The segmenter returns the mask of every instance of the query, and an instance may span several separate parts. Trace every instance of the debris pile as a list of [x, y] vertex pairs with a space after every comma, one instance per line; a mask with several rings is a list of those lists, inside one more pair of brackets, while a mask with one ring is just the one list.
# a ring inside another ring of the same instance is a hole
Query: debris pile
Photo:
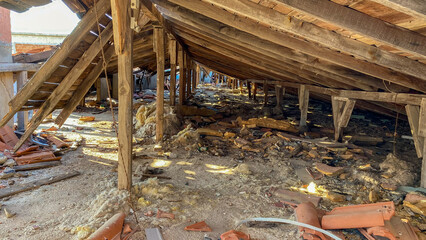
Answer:
[[[133, 135], [137, 138], [150, 139], [155, 136], [156, 128], [156, 101], [147, 105], [141, 105], [138, 110], [135, 117], [134, 126], [135, 131]], [[164, 109], [164, 134], [167, 136], [172, 136], [178, 133], [181, 126], [181, 122], [177, 116], [174, 108], [165, 104]]]

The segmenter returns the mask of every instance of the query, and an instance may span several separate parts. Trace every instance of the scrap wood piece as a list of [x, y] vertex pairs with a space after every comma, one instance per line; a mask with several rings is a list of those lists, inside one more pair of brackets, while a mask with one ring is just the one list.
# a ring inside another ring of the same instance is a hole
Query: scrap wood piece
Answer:
[[47, 162], [42, 162], [29, 164], [17, 166], [13, 167], [13, 168], [16, 172], [21, 171], [37, 170], [38, 169], [47, 168], [60, 165], [61, 164], [60, 161], [51, 161]]
[[261, 127], [275, 129], [289, 132], [296, 133], [298, 132], [298, 129], [286, 120], [277, 120], [270, 118], [252, 118], [242, 122], [243, 125], [253, 125], [253, 124], [259, 127]]
[[57, 182], [76, 176], [80, 174], [80, 173], [76, 171], [73, 171], [69, 173], [60, 174], [42, 179], [31, 182], [21, 185], [15, 185], [9, 188], [4, 189], [0, 189], [0, 199], [30, 190], [35, 189], [41, 186], [51, 184]]
[[292, 205], [296, 205], [305, 202], [309, 202], [313, 203], [316, 208], [319, 204], [319, 203], [322, 198], [320, 197], [309, 195], [303, 193], [290, 191], [285, 189], [276, 189], [272, 188], [271, 190], [270, 188], [270, 193], [278, 198], [282, 201], [286, 203], [288, 203]]
[[316, 163], [315, 165], [315, 169], [324, 174], [328, 176], [336, 176], [342, 173], [343, 173], [344, 169], [343, 167], [334, 167], [321, 163]]
[[216, 130], [211, 129], [207, 128], [200, 128], [196, 130], [197, 133], [201, 135], [202, 135], [212, 136], [223, 137], [223, 133]]
[[212, 229], [204, 222], [206, 221], [202, 221], [185, 227], [184, 230], [188, 231], [205, 232], [212, 232]]
[[93, 116], [83, 116], [79, 118], [79, 121], [88, 122], [94, 121], [95, 119], [95, 117]]
[[146, 230], [145, 228], [145, 232], [146, 234], [147, 240], [164, 240], [158, 228], [147, 228]]

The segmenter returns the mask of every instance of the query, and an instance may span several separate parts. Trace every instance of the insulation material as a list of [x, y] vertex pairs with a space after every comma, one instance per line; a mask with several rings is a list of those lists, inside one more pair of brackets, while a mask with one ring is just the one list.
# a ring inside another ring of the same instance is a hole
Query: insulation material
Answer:
[[[146, 105], [142, 105], [138, 110], [136, 114], [135, 132], [134, 135], [137, 138], [151, 138], [155, 136], [156, 126], [156, 102]], [[170, 106], [165, 104], [164, 107], [164, 135], [172, 136], [179, 132], [180, 127], [181, 123], [175, 112], [174, 108]]]

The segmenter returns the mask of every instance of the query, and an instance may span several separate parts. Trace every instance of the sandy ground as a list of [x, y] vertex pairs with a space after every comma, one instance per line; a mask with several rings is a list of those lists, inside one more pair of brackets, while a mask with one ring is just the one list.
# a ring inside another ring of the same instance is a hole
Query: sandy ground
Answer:
[[[133, 227], [138, 226], [142, 231], [136, 233], [132, 239], [145, 239], [144, 228], [159, 227], [165, 240], [203, 240], [204, 233], [187, 232], [182, 229], [186, 226], [199, 221], [206, 221], [214, 231], [207, 235], [213, 239], [218, 239], [221, 233], [235, 228], [249, 234], [254, 240], [297, 239], [297, 228], [289, 225], [279, 225], [273, 228], [251, 228], [237, 225], [240, 220], [255, 217], [270, 217], [295, 219], [292, 208], [274, 207], [275, 200], [265, 194], [270, 187], [280, 187], [290, 183], [298, 187], [310, 180], [303, 177], [295, 178], [295, 171], [300, 171], [307, 164], [307, 160], [289, 159], [278, 155], [267, 157], [252, 153], [247, 153], [241, 158], [241, 150], [231, 147], [225, 156], [213, 156], [207, 153], [180, 148], [172, 150], [172, 156], [168, 157], [153, 151], [153, 145], [145, 145], [135, 144], [136, 155], [133, 164], [133, 181], [135, 185], [143, 184], [139, 170], [151, 166], [159, 167], [165, 171], [162, 175], [172, 179], [160, 179], [152, 189], [164, 189], [151, 195], [144, 195], [145, 204], [135, 203], [127, 218]], [[112, 118], [110, 111], [97, 115], [94, 122], [79, 122], [78, 117], [92, 115], [90, 111], [73, 113], [59, 133], [70, 139], [82, 139], [81, 145], [76, 150], [65, 153], [62, 159], [62, 165], [47, 169], [30, 171], [27, 178], [14, 178], [17, 184], [75, 170], [81, 172], [79, 176], [16, 195], [0, 201], [7, 209], [16, 214], [13, 218], [6, 218], [4, 214], [0, 214], [0, 239], [77, 239], [84, 234], [84, 230], [91, 231], [120, 209], [126, 209], [128, 201], [126, 197], [116, 197], [123, 193], [116, 191], [117, 142], [111, 120]], [[176, 214], [174, 220], [144, 216], [149, 211], [156, 212], [158, 209]], [[250, 172], [239, 172], [234, 169], [245, 163], [249, 168]], [[348, 233], [349, 239], [364, 239], [356, 234]], [[45, 123], [40, 128], [50, 127], [51, 123]], [[136, 193], [135, 202], [143, 195]], [[414, 150], [409, 150], [410, 157], [414, 154]], [[76, 227], [83, 229], [80, 233]], [[245, 96], [242, 101], [248, 101]], [[107, 205], [101, 204], [108, 201]], [[94, 212], [98, 217], [94, 218]]]

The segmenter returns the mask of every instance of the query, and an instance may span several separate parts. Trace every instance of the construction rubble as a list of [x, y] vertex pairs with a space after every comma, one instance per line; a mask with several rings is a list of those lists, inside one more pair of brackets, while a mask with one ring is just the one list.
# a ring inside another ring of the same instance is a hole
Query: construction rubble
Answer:
[[[286, 93], [282, 111], [274, 111], [275, 102], [272, 96], [267, 103], [251, 101], [239, 91], [207, 85], [198, 89], [185, 106], [175, 107], [165, 103], [165, 141], [155, 144], [155, 95], [138, 95], [134, 103], [134, 163], [132, 176], [134, 184], [130, 192], [116, 189], [116, 164], [107, 180], [101, 178], [96, 188], [101, 190], [88, 201], [79, 205], [72, 218], [62, 216], [58, 228], [73, 239], [202, 239], [206, 240], [291, 239], [386, 239], [417, 240], [426, 238], [426, 190], [416, 187], [419, 181], [419, 170], [416, 164], [411, 139], [400, 137], [409, 134], [409, 127], [403, 121], [394, 132], [392, 119], [356, 110], [341, 142], [334, 142], [330, 105], [319, 102], [311, 102], [308, 130], [299, 132], [297, 98]], [[24, 170], [57, 166], [68, 151], [90, 146], [81, 139], [77, 141], [67, 140], [67, 134], [60, 134], [54, 129], [41, 130], [16, 153], [12, 149], [20, 134], [8, 127], [2, 127], [0, 134], [1, 191], [10, 188], [27, 175]], [[114, 146], [114, 140], [96, 140], [95, 147]], [[78, 120], [97, 127], [97, 119], [86, 116]], [[10, 218], [20, 217], [4, 208]], [[104, 147], [104, 154], [117, 152]], [[244, 224], [237, 223], [244, 219], [250, 219]], [[99, 106], [91, 104], [88, 109]]]

